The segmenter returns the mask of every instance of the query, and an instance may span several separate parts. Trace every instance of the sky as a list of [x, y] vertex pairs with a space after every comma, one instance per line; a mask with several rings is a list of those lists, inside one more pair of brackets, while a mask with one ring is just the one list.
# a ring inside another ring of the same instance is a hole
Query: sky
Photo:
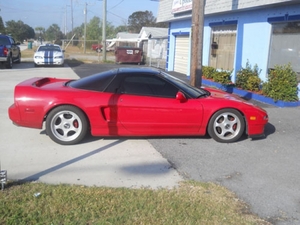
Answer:
[[[0, 15], [4, 23], [11, 20], [17, 21], [20, 20], [34, 29], [37, 27], [43, 27], [46, 29], [53, 24], [57, 24], [61, 29], [63, 31], [67, 30], [69, 32], [72, 28], [72, 14], [71, 12], [73, 7], [73, 28], [81, 25], [85, 21], [84, 9], [87, 2], [87, 22], [95, 16], [99, 17], [102, 21], [103, 11], [103, 0], [0, 0]], [[109, 22], [116, 27], [127, 23], [129, 15], [137, 11], [151, 11], [156, 18], [157, 15], [159, 0], [107, 0], [107, 22]]]

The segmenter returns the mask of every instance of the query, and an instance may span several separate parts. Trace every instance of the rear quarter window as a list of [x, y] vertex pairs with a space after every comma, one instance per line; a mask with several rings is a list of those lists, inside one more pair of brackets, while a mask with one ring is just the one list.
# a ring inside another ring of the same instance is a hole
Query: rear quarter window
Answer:
[[103, 92], [114, 78], [114, 74], [108, 71], [109, 72], [105, 72], [98, 74], [86, 77], [70, 83], [69, 86], [80, 89], [95, 91]]

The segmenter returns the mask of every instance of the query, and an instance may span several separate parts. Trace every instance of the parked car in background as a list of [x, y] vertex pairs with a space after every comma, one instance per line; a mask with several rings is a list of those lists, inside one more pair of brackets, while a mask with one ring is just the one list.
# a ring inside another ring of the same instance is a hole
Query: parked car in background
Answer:
[[42, 78], [38, 77], [24, 81], [15, 87], [14, 96], [14, 104], [9, 107], [9, 117], [15, 125], [41, 129], [45, 121], [46, 132], [53, 141], [65, 145], [79, 143], [89, 131], [94, 136], [130, 136], [202, 136], [208, 134], [216, 141], [226, 143], [234, 142], [240, 139], [243, 134], [253, 137], [264, 135], [264, 128], [268, 121], [268, 116], [265, 110], [228, 93], [210, 88], [196, 88], [160, 70], [148, 68], [118, 68], [75, 80], [53, 78], [49, 77]]
[[64, 50], [61, 49], [59, 45], [53, 44], [42, 44], [44, 45], [40, 45], [36, 51], [33, 58], [35, 67], [40, 66], [53, 65], [62, 66], [63, 68], [64, 64]]
[[97, 52], [102, 52], [103, 45], [99, 44], [92, 44], [91, 49]]
[[5, 67], [10, 69], [13, 67], [13, 63], [20, 63], [21, 61], [21, 51], [19, 46], [20, 44], [20, 42], [15, 42], [15, 41], [11, 36], [5, 35], [1, 35], [0, 33], [0, 62], [5, 65]]

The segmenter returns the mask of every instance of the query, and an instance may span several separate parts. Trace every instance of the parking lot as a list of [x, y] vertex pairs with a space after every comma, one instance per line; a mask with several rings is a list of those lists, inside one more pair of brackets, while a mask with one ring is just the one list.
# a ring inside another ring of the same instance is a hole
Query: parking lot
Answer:
[[88, 184], [92, 180], [94, 185], [138, 187], [143, 185], [153, 187], [162, 186], [173, 186], [184, 177], [184, 178], [207, 182], [216, 182], [235, 192], [239, 198], [248, 203], [251, 211], [266, 219], [274, 224], [300, 224], [300, 181], [299, 177], [300, 145], [300, 107], [294, 108], [278, 108], [270, 106], [265, 106], [270, 118], [269, 123], [266, 127], [266, 138], [254, 140], [245, 138], [238, 142], [231, 144], [221, 144], [207, 137], [197, 138], [121, 139], [105, 139], [89, 137], [84, 143], [73, 146], [61, 146], [56, 144], [49, 139], [43, 130], [22, 128], [12, 125], [7, 115], [7, 109], [13, 100], [13, 88], [15, 84], [30, 77], [45, 76], [75, 78], [113, 67], [116, 65], [84, 64], [61, 68], [33, 68], [33, 63], [21, 63], [11, 70], [0, 70], [1, 82], [1, 104], [0, 109], [1, 137], [0, 157], [2, 169], [8, 170], [9, 179], [26, 179], [52, 183]]

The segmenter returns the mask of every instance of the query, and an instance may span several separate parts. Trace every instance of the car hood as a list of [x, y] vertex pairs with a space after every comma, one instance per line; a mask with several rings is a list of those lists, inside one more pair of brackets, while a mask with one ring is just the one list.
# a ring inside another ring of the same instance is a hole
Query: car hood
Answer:
[[206, 90], [210, 92], [212, 94], [210, 95], [212, 98], [225, 99], [232, 100], [240, 102], [244, 102], [249, 104], [253, 104], [252, 103], [248, 103], [247, 101], [240, 97], [236, 95], [225, 92], [224, 91], [212, 88], [203, 88]]

